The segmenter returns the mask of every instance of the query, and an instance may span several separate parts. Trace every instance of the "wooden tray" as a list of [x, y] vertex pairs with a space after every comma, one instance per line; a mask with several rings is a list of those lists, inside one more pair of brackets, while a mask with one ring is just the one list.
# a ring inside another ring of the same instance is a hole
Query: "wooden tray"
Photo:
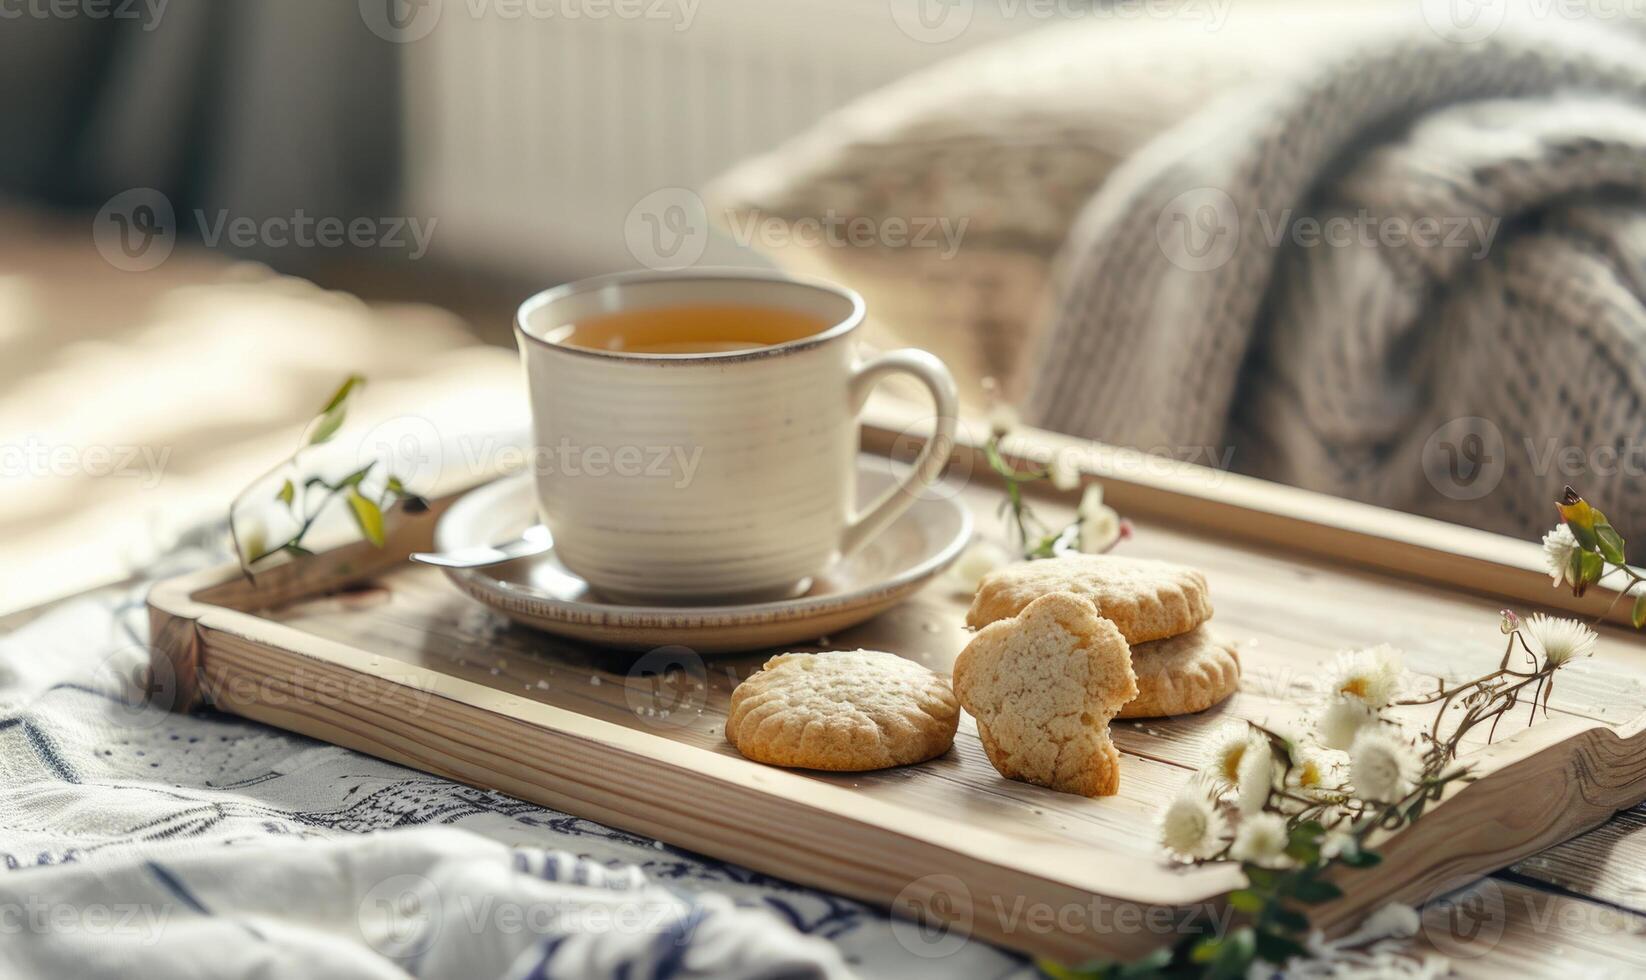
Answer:
[[[1535, 545], [1190, 466], [1170, 464], [1040, 432], [1014, 444], [1032, 457], [1072, 448], [1138, 530], [1121, 553], [1189, 562], [1208, 573], [1219, 628], [1240, 643], [1245, 674], [1240, 694], [1206, 714], [1114, 726], [1124, 757], [1120, 795], [1093, 801], [1001, 779], [987, 762], [968, 717], [950, 754], [919, 767], [839, 776], [781, 770], [742, 760], [723, 740], [724, 707], [731, 690], [766, 654], [701, 658], [612, 653], [513, 627], [451, 587], [439, 572], [403, 562], [405, 553], [427, 545], [435, 514], [400, 524], [383, 550], [355, 543], [261, 573], [254, 588], [230, 567], [160, 583], [149, 598], [157, 693], [181, 710], [203, 704], [650, 836], [763, 871], [945, 922], [954, 930], [1064, 961], [1138, 954], [1170, 941], [1186, 916], [1218, 909], [1216, 898], [1241, 881], [1234, 866], [1178, 867], [1161, 860], [1153, 824], [1164, 802], [1202, 762], [1209, 732], [1231, 717], [1285, 724], [1299, 720], [1336, 650], [1389, 641], [1405, 649], [1414, 670], [1457, 677], [1485, 672], [1501, 657], [1498, 608], [1534, 604], [1598, 615], [1610, 596], [1575, 599], [1550, 587]], [[1596, 657], [1562, 672], [1549, 719], [1529, 728], [1505, 720], [1496, 743], [1471, 752], [1479, 776], [1385, 846], [1382, 865], [1353, 875], [1353, 889], [1316, 919], [1332, 928], [1390, 900], [1420, 901], [1593, 826], [1646, 797], [1642, 639], [1606, 625]], [[888, 648], [945, 671], [968, 637], [960, 625], [968, 597], [940, 581], [882, 617], [825, 641], [830, 648]], [[964, 438], [950, 469], [985, 533], [999, 533], [998, 487]], [[881, 408], [864, 441], [872, 452], [910, 451], [909, 420]], [[1064, 519], [1074, 495], [1036, 501], [1047, 518]]]

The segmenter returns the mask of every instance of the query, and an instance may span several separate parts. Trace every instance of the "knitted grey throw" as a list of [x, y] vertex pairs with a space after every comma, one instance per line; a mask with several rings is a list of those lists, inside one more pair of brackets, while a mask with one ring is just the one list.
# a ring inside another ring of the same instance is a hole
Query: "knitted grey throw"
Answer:
[[1568, 482], [1601, 507], [1624, 533], [1646, 536], [1646, 77], [1646, 41], [1635, 26], [1564, 20], [1549, 6], [1542, 21], [1463, 44], [1419, 25], [1359, 40], [1304, 73], [1230, 95], [1150, 145], [1116, 174], [1086, 209], [1061, 261], [1061, 300], [1030, 383], [1026, 412], [1044, 427], [1201, 461], [1229, 459], [1237, 470], [1321, 491], [1520, 535], [1535, 535], [1556, 523], [1553, 501]]

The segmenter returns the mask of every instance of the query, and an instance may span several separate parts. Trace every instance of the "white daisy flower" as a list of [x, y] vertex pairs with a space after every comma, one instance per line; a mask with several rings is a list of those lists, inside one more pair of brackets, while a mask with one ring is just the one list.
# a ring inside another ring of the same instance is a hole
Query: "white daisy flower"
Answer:
[[1421, 763], [1412, 747], [1389, 734], [1374, 728], [1362, 731], [1356, 738], [1350, 750], [1350, 777], [1356, 796], [1369, 801], [1387, 803], [1400, 800], [1415, 787], [1421, 768]]
[[1211, 758], [1205, 770], [1214, 783], [1221, 786], [1238, 786], [1240, 765], [1247, 750], [1254, 742], [1249, 726], [1242, 722], [1232, 722], [1224, 725], [1214, 736]]
[[1545, 666], [1558, 668], [1576, 657], [1585, 657], [1592, 654], [1599, 637], [1594, 630], [1575, 619], [1551, 617], [1541, 613], [1534, 613], [1525, 620], [1523, 630], [1529, 646], [1535, 654], [1541, 655]]
[[1401, 653], [1394, 647], [1385, 644], [1340, 655], [1328, 688], [1329, 695], [1355, 697], [1373, 708], [1382, 708], [1390, 702], [1398, 691], [1404, 671]]
[[1335, 859], [1341, 855], [1355, 842], [1351, 834], [1341, 830], [1333, 830], [1326, 833], [1319, 844], [1322, 856], [1329, 860]]
[[1352, 745], [1357, 735], [1367, 726], [1375, 722], [1376, 718], [1375, 712], [1364, 702], [1357, 698], [1339, 697], [1328, 703], [1315, 723], [1321, 744], [1330, 750], [1347, 751]]
[[1387, 938], [1405, 939], [1416, 935], [1422, 925], [1421, 915], [1413, 907], [1399, 903], [1388, 903], [1367, 916], [1353, 934], [1357, 945]]
[[1314, 748], [1298, 745], [1292, 749], [1292, 766], [1287, 775], [1288, 782], [1295, 787], [1307, 790], [1317, 790], [1330, 788], [1336, 767], [1324, 753]]
[[1274, 781], [1274, 767], [1272, 751], [1266, 739], [1256, 736], [1243, 752], [1237, 768], [1237, 804], [1242, 815], [1251, 815], [1261, 812], [1267, 803]]
[[1573, 555], [1580, 550], [1578, 542], [1567, 524], [1561, 523], [1543, 536], [1542, 541], [1546, 564], [1554, 586], [1559, 587], [1563, 584], [1573, 584], [1571, 580], [1571, 560]]
[[1076, 461], [1073, 449], [1058, 452], [1052, 458], [1047, 469], [1049, 480], [1057, 490], [1067, 492], [1075, 489], [1080, 485], [1081, 471]]
[[1092, 483], [1085, 488], [1077, 513], [1080, 521], [1079, 551], [1088, 554], [1097, 554], [1108, 550], [1121, 534], [1120, 516], [1113, 508], [1103, 505], [1103, 492], [1100, 484]]
[[1230, 850], [1231, 856], [1237, 860], [1253, 863], [1266, 867], [1283, 867], [1290, 862], [1284, 852], [1289, 840], [1289, 832], [1284, 818], [1274, 813], [1258, 813], [1242, 818]]
[[1165, 849], [1174, 856], [1184, 860], [1195, 860], [1209, 858], [1221, 849], [1227, 830], [1227, 822], [1214, 802], [1198, 787], [1190, 786], [1179, 793], [1162, 813], [1158, 827], [1160, 840]]
[[956, 587], [969, 591], [975, 591], [988, 573], [1010, 562], [1010, 556], [1000, 546], [985, 540], [977, 540], [970, 544], [947, 573], [947, 577]]
[[1102, 554], [1111, 549], [1123, 533], [1118, 513], [1106, 508], [1105, 513], [1095, 518], [1086, 518], [1081, 521], [1078, 547], [1083, 554]]

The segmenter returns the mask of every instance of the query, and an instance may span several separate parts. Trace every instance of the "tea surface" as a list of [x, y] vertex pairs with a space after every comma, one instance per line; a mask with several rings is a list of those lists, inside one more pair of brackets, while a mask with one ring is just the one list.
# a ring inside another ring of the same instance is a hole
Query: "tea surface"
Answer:
[[557, 329], [552, 336], [557, 342], [579, 348], [629, 353], [656, 354], [719, 353], [755, 349], [802, 339], [825, 330], [831, 324], [812, 316], [786, 308], [742, 305], [691, 305], [626, 311], [587, 318]]

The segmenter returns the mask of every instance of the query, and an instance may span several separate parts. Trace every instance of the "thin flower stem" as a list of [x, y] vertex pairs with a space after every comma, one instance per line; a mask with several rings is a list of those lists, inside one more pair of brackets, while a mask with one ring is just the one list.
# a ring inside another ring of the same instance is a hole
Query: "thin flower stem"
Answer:
[[1608, 619], [1615, 610], [1619, 602], [1629, 595], [1640, 585], [1646, 582], [1646, 577], [1639, 574], [1631, 567], [1625, 564], [1620, 565], [1608, 562], [1609, 568], [1596, 580], [1597, 584], [1617, 572], [1622, 572], [1628, 581], [1622, 588], [1617, 590], [1605, 609], [1592, 620], [1592, 625], [1598, 626]]
[[1005, 483], [1006, 495], [1002, 503], [1001, 512], [1003, 517], [1009, 510], [1012, 530], [1015, 534], [1018, 550], [1022, 557], [1028, 559], [1054, 557], [1058, 543], [1071, 529], [1079, 526], [1079, 522], [1055, 532], [1037, 517], [1023, 496], [1022, 489], [1024, 485], [1050, 479], [1050, 469], [1044, 467], [1027, 470], [1019, 470], [1007, 459], [1001, 449], [1002, 433], [996, 432], [984, 444], [983, 450], [987, 464]]

